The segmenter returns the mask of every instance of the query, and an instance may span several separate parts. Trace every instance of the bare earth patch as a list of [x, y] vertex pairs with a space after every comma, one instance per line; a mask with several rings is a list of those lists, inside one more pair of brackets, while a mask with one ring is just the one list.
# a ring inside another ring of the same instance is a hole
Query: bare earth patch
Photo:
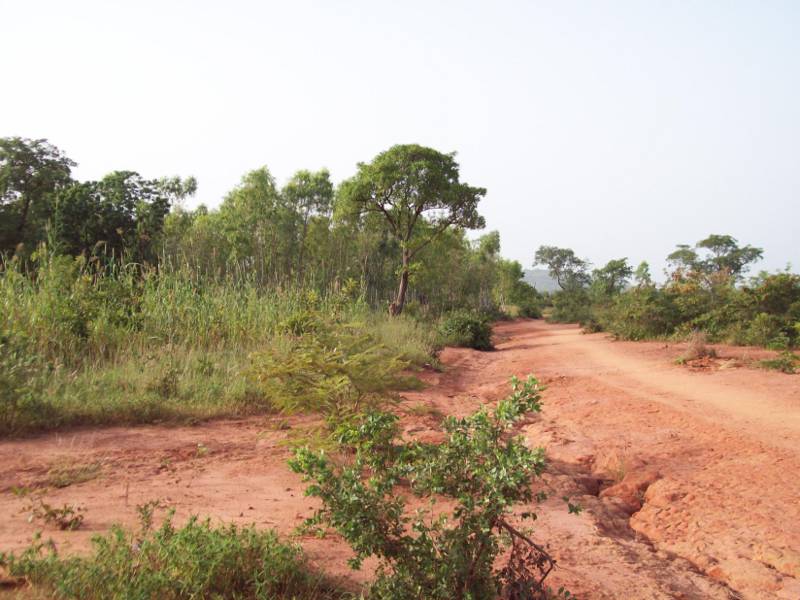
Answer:
[[[534, 536], [547, 544], [560, 565], [549, 581], [555, 587], [564, 585], [582, 598], [800, 598], [800, 381], [800, 377], [737, 367], [762, 357], [762, 350], [718, 347], [712, 367], [689, 368], [674, 364], [683, 347], [661, 343], [612, 342], [602, 334], [582, 335], [576, 327], [530, 321], [498, 324], [495, 352], [448, 349], [443, 354], [445, 373], [425, 373], [429, 388], [408, 394], [401, 411], [405, 435], [436, 440], [438, 424], [443, 414], [464, 415], [505, 395], [509, 375], [534, 373], [547, 384], [543, 413], [523, 429], [531, 444], [546, 446], [551, 462], [544, 479], [552, 498], [539, 507]], [[23, 549], [37, 528], [22, 510], [26, 503], [13, 489], [46, 490], [44, 497], [52, 505], [75, 504], [86, 508], [82, 528], [71, 533], [45, 529], [64, 553], [85, 551], [91, 534], [107, 530], [113, 521], [134, 525], [137, 505], [154, 499], [177, 509], [178, 518], [200, 513], [222, 521], [273, 527], [288, 535], [316, 506], [303, 495], [303, 484], [285, 465], [290, 452], [285, 442], [296, 430], [314, 423], [310, 418], [277, 419], [273, 417], [208, 423], [192, 427], [147, 427], [93, 429], [0, 442], [0, 550]], [[340, 576], [355, 586], [369, 578], [372, 564], [355, 574], [345, 566], [350, 551], [334, 534], [325, 538], [299, 537], [315, 564]], [[568, 515], [561, 497], [566, 495], [585, 509], [579, 516]]]

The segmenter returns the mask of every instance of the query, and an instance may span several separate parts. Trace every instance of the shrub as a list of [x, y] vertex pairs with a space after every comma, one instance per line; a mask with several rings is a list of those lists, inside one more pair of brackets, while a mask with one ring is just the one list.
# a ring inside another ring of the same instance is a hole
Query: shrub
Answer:
[[598, 314], [600, 322], [604, 329], [621, 339], [637, 340], [668, 335], [672, 333], [679, 320], [678, 312], [672, 301], [671, 297], [667, 293], [652, 286], [644, 286], [640, 288], [634, 288], [616, 296], [608, 308]]
[[791, 352], [792, 351], [785, 350], [777, 357], [773, 359], [767, 359], [759, 361], [759, 365], [763, 368], [772, 370], [776, 370], [788, 374], [794, 374], [800, 371], [800, 356]]
[[110, 533], [93, 539], [93, 553], [88, 557], [59, 558], [52, 543], [43, 543], [39, 537], [22, 555], [0, 555], [0, 562], [14, 577], [24, 577], [34, 584], [50, 590], [59, 597], [89, 600], [125, 600], [134, 598], [176, 600], [196, 598], [251, 598], [255, 599], [294, 598], [301, 600], [319, 600], [346, 597], [321, 576], [310, 569], [299, 547], [281, 542], [274, 531], [258, 531], [252, 527], [238, 528], [234, 525], [212, 527], [209, 522], [191, 518], [183, 527], [175, 528], [170, 514], [157, 531], [150, 529], [153, 508], [142, 507], [142, 529], [135, 534], [115, 525]]
[[409, 365], [361, 329], [342, 325], [324, 327], [317, 323], [314, 334], [306, 334], [280, 345], [252, 354], [249, 377], [274, 408], [286, 413], [305, 412], [319, 412], [335, 421], [369, 408], [376, 408], [386, 399], [390, 391], [411, 385], [410, 378], [400, 375]]
[[553, 309], [548, 318], [548, 321], [559, 323], [580, 323], [589, 321], [592, 315], [590, 298], [587, 291], [584, 287], [556, 292], [552, 297]]
[[[322, 499], [323, 507], [305, 525], [333, 527], [349, 542], [355, 553], [350, 565], [356, 569], [367, 556], [376, 556], [381, 562], [369, 597], [378, 599], [487, 600], [497, 598], [546, 598], [542, 582], [554, 564], [545, 551], [506, 519], [514, 504], [531, 504], [536, 497], [531, 489], [530, 479], [542, 472], [545, 462], [543, 449], [529, 449], [520, 438], [512, 435], [514, 424], [533, 411], [539, 411], [541, 387], [532, 376], [524, 382], [512, 378], [513, 392], [491, 412], [485, 408], [464, 419], [449, 417], [442, 422], [447, 438], [441, 445], [400, 441], [396, 416], [385, 413], [371, 413], [338, 429], [338, 440], [355, 453], [350, 461], [334, 461], [323, 452], [299, 449], [290, 463], [291, 468], [312, 482], [305, 494]], [[431, 502], [428, 509], [408, 513], [402, 490]], [[499, 570], [494, 566], [503, 546], [511, 546], [508, 566]], [[450, 501], [443, 508], [436, 510], [435, 500], [440, 497]], [[522, 516], [536, 518], [530, 512]]]
[[752, 320], [745, 331], [743, 341], [749, 345], [767, 346], [780, 336], [781, 332], [781, 321], [779, 317], [765, 313], [758, 313]]
[[440, 338], [442, 345], [461, 347], [467, 347], [479, 350], [491, 350], [493, 346], [491, 340], [491, 325], [485, 317], [468, 311], [458, 310], [447, 314], [441, 321], [439, 327]]

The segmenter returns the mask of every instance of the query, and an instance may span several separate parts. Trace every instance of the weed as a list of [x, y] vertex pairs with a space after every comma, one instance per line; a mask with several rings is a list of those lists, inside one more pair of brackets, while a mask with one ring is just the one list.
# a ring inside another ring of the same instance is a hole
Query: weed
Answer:
[[800, 356], [790, 351], [786, 350], [779, 354], [779, 356], [773, 359], [767, 359], [759, 361], [758, 365], [765, 369], [776, 370], [788, 374], [794, 374], [800, 372]]
[[176, 367], [170, 365], [164, 369], [162, 373], [156, 375], [154, 379], [146, 385], [146, 390], [156, 394], [163, 399], [167, 399], [174, 398], [178, 393], [179, 373]]
[[280, 356], [321, 336], [318, 331], [338, 328], [367, 337], [385, 350], [363, 358], [378, 361], [377, 370], [388, 355], [411, 367], [435, 362], [434, 326], [405, 317], [394, 319], [333, 291], [319, 294], [297, 289], [266, 289], [247, 279], [227, 280], [199, 279], [198, 273], [166, 268], [144, 272], [119, 266], [109, 271], [92, 272], [85, 263], [65, 257], [47, 257], [37, 266], [36, 277], [30, 277], [13, 263], [0, 268], [0, 436], [81, 425], [130, 424], [153, 422], [195, 422], [213, 417], [260, 414], [276, 410], [270, 398], [252, 378], [251, 353], [268, 351]]
[[196, 458], [202, 458], [208, 455], [211, 450], [201, 442], [199, 442], [196, 447], [196, 452], [195, 454]]
[[23, 508], [23, 512], [29, 512], [28, 521], [41, 520], [46, 524], [55, 526], [62, 531], [66, 530], [73, 531], [80, 528], [84, 520], [84, 509], [67, 504], [65, 504], [61, 507], [55, 507], [45, 502], [40, 496], [33, 498], [30, 504]]

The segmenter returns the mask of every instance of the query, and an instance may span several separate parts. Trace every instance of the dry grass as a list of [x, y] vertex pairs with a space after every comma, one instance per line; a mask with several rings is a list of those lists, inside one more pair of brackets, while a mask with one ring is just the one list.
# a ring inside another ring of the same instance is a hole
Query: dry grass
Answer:
[[83, 464], [66, 461], [57, 463], [50, 468], [45, 479], [45, 483], [48, 487], [63, 488], [93, 480], [100, 476], [102, 472], [102, 465], [98, 462], [87, 463]]
[[717, 354], [714, 348], [707, 346], [707, 338], [705, 333], [700, 331], [694, 331], [689, 338], [687, 347], [685, 352], [675, 361], [682, 364], [703, 358], [716, 358]]

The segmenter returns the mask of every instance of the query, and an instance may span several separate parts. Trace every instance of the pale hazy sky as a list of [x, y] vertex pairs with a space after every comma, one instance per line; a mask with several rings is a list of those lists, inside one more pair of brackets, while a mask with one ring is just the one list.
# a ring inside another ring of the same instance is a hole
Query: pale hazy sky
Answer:
[[504, 255], [529, 265], [539, 244], [568, 245], [597, 264], [620, 256], [650, 261], [656, 274], [677, 242], [693, 243], [709, 233], [727, 233], [766, 250], [765, 268], [800, 267], [800, 1], [790, 1], [482, 2], [432, 1], [160, 1], [0, 0], [0, 136], [46, 137], [79, 163], [78, 178], [96, 178], [113, 169], [133, 169], [149, 177], [194, 174], [200, 182], [196, 203], [216, 206], [246, 171], [266, 164], [282, 184], [296, 169], [329, 167], [336, 182], [353, 174], [356, 164], [397, 143], [418, 143], [458, 153], [464, 181], [489, 189], [482, 207], [488, 228], [500, 230]]

